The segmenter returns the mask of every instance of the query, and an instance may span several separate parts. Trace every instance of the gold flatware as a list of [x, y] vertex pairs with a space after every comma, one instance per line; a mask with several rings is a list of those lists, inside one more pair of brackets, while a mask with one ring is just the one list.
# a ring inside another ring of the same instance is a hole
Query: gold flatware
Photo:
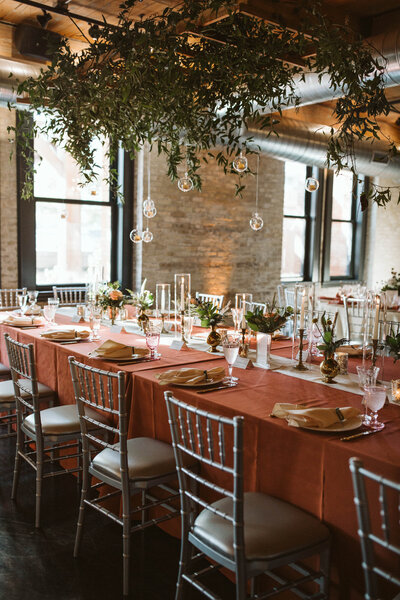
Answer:
[[215, 387], [209, 387], [209, 388], [197, 391], [198, 394], [201, 394], [208, 393], [220, 390], [228, 389], [233, 388], [237, 386], [237, 384], [233, 384], [235, 385], [227, 385]]
[[140, 359], [135, 359], [123, 361], [117, 363], [118, 366], [122, 366], [126, 365], [135, 364], [143, 362], [150, 362], [160, 360], [159, 358], [151, 359], [153, 358], [138, 358]]
[[342, 441], [350, 441], [360, 437], [365, 436], [376, 433], [380, 430], [366, 430], [368, 431], [359, 432], [359, 433], [344, 437], [339, 438], [341, 442]]

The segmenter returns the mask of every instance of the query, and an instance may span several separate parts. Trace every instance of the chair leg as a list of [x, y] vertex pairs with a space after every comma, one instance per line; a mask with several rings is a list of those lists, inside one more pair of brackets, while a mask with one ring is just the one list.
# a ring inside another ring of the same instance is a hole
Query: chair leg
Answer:
[[11, 499], [14, 500], [16, 499], [20, 472], [21, 464], [21, 458], [19, 453], [18, 446], [17, 446], [16, 450], [14, 468], [13, 484], [12, 488]]
[[130, 561], [130, 518], [129, 514], [124, 514], [123, 517], [123, 595], [126, 596], [129, 594], [129, 583]]
[[319, 581], [320, 590], [325, 596], [326, 600], [328, 600], [329, 590], [329, 584], [330, 578], [329, 580], [330, 562], [330, 546], [329, 546], [321, 553], [320, 558], [320, 568], [322, 575]]
[[87, 497], [88, 493], [88, 488], [90, 484], [90, 478], [88, 473], [84, 466], [82, 487], [78, 518], [77, 528], [76, 532], [74, 550], [73, 554], [74, 558], [77, 558], [79, 554], [79, 550], [82, 536], [84, 520], [85, 512], [85, 501]]
[[191, 560], [192, 552], [192, 547], [188, 540], [187, 532], [182, 530], [181, 548], [180, 555], [179, 568], [176, 589], [175, 600], [183, 600], [184, 596], [184, 586], [183, 575], [187, 572], [189, 564]]
[[40, 527], [41, 497], [42, 493], [43, 471], [43, 457], [39, 451], [37, 455], [36, 474], [36, 497], [35, 520], [35, 527], [38, 528]]
[[[147, 510], [146, 510], [142, 508], [141, 513], [141, 523], [143, 526], [146, 521], [147, 515]], [[141, 505], [142, 507], [145, 506], [146, 502], [146, 490], [143, 489], [141, 492]]]

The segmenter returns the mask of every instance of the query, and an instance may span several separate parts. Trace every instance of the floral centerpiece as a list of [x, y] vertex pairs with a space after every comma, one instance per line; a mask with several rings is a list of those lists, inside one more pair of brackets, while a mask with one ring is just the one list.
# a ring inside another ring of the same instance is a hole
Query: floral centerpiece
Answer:
[[201, 302], [196, 300], [192, 307], [192, 313], [196, 314], [200, 319], [202, 327], [211, 327], [211, 332], [207, 338], [207, 342], [210, 347], [209, 352], [217, 352], [216, 348], [221, 342], [221, 337], [216, 329], [217, 325], [223, 322], [227, 311], [229, 310], [230, 302], [224, 307], [220, 309], [211, 302]]
[[128, 299], [122, 292], [120, 289], [120, 285], [119, 280], [115, 282], [110, 282], [99, 289], [98, 303], [103, 309], [108, 310], [109, 315], [112, 324], [114, 324], [118, 311], [118, 309], [122, 307], [127, 303]]
[[400, 271], [398, 274], [392, 267], [391, 272], [391, 276], [387, 281], [382, 287], [381, 290], [382, 292], [391, 291], [396, 291], [400, 296]]
[[320, 319], [322, 330], [322, 332], [318, 325], [318, 319], [313, 319], [313, 323], [315, 323], [321, 335], [322, 343], [316, 346], [324, 355], [324, 359], [320, 365], [320, 370], [323, 377], [323, 381], [326, 383], [331, 383], [336, 375], [339, 373], [339, 364], [334, 358], [334, 352], [346, 341], [345, 337], [335, 341], [334, 333], [338, 314], [337, 312], [333, 321], [325, 318], [325, 311]]
[[393, 357], [394, 361], [395, 362], [400, 359], [400, 332], [396, 334], [398, 335], [388, 335], [385, 342], [389, 352], [389, 356]]
[[293, 315], [293, 308], [289, 306], [282, 308], [276, 306], [275, 296], [274, 295], [272, 302], [266, 301], [266, 309], [265, 313], [261, 308], [256, 307], [253, 311], [248, 311], [245, 317], [250, 329], [257, 332], [271, 334], [280, 329], [285, 325], [289, 317]]
[[149, 318], [146, 314], [146, 310], [149, 310], [152, 306], [154, 302], [154, 295], [148, 290], [146, 290], [146, 285], [147, 279], [144, 280], [141, 286], [140, 292], [134, 292], [131, 290], [127, 290], [131, 296], [131, 304], [139, 309], [138, 322], [144, 332], [147, 327], [148, 322]]

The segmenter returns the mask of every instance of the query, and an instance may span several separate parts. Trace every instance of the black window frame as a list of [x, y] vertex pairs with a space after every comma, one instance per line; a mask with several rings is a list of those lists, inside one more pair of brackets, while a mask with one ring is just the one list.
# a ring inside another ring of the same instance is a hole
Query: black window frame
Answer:
[[[111, 208], [111, 222], [110, 269], [111, 281], [119, 280], [123, 289], [132, 287], [132, 251], [129, 236], [133, 224], [134, 180], [134, 161], [119, 147], [116, 159], [111, 166], [117, 173], [118, 184], [120, 194], [110, 185], [110, 198], [108, 202], [97, 201], [47, 198], [33, 196], [30, 200], [22, 200], [22, 187], [26, 178], [28, 168], [27, 161], [22, 152], [17, 138], [17, 183], [18, 205], [18, 286], [38, 290], [41, 294], [50, 293], [52, 285], [63, 286], [75, 286], [84, 285], [88, 282], [79, 282], [36, 285], [36, 220], [35, 215], [37, 202], [43, 202], [69, 204], [75, 205], [106, 206]], [[24, 117], [25, 127], [32, 127], [33, 121]], [[29, 151], [33, 157], [33, 139]]]

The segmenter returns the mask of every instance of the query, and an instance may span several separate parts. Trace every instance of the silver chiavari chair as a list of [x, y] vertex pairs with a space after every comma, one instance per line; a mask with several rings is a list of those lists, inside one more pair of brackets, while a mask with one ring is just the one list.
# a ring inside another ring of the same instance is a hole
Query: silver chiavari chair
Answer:
[[[16, 499], [21, 464], [22, 460], [29, 464], [36, 472], [36, 496], [35, 527], [40, 527], [40, 520], [42, 485], [44, 479], [68, 473], [80, 472], [81, 468], [79, 464], [81, 455], [80, 446], [80, 432], [79, 415], [76, 405], [53, 406], [40, 411], [40, 404], [46, 399], [53, 403], [55, 395], [54, 391], [37, 381], [33, 344], [21, 344], [5, 333], [7, 349], [12, 375], [16, 407], [17, 423], [17, 439], [13, 485], [12, 490], [12, 499]], [[77, 459], [78, 465], [67, 469], [59, 468], [55, 470], [55, 457], [62, 450], [62, 459]], [[63, 454], [65, 450], [69, 450], [67, 454]]]
[[219, 309], [222, 309], [223, 305], [224, 295], [218, 295], [202, 293], [196, 292], [196, 299], [203, 303], [208, 302], [210, 302]]
[[[302, 598], [328, 599], [329, 557], [330, 537], [328, 529], [319, 520], [293, 505], [262, 493], [243, 493], [243, 417], [228, 418], [215, 415], [188, 405], [174, 398], [171, 392], [164, 392], [168, 413], [181, 493], [181, 513], [182, 531], [181, 554], [175, 600], [181, 600], [185, 597], [184, 583], [190, 584], [210, 599], [219, 599], [201, 580], [202, 575], [219, 568], [224, 567], [232, 571], [236, 579], [236, 600], [267, 598], [263, 593], [255, 594], [254, 577], [265, 572], [273, 580], [274, 590], [267, 595], [279, 594], [283, 590], [296, 590]], [[307, 569], [296, 561], [313, 555], [320, 555], [320, 570], [316, 572]], [[316, 581], [319, 587], [318, 595], [307, 594], [299, 589], [303, 581]], [[297, 575], [297, 580], [289, 580], [274, 570], [284, 565], [289, 565]], [[200, 571], [195, 566], [196, 560], [204, 555], [216, 563]], [[189, 457], [199, 462], [201, 475], [186, 465], [184, 460]], [[226, 485], [214, 483], [214, 473], [219, 473]], [[246, 592], [248, 579], [252, 582], [250, 597]], [[210, 502], [210, 496], [219, 500]]]
[[266, 311], [266, 304], [264, 303], [252, 302], [252, 309], [253, 311], [255, 307], [256, 308], [260, 309], [264, 312], [263, 313]]
[[24, 288], [0, 289], [0, 310], [14, 310], [19, 308], [19, 305], [17, 297], [20, 294], [27, 294], [27, 289], [25, 286]]
[[344, 336], [351, 344], [358, 343], [363, 344], [368, 325], [367, 320], [367, 299], [363, 298], [349, 298], [345, 296], [343, 299], [344, 305]]
[[53, 295], [55, 299], [59, 299], [60, 303], [60, 306], [74, 306], [78, 304], [83, 304], [87, 301], [88, 287], [63, 287], [53, 286]]
[[[73, 385], [81, 423], [83, 454], [83, 475], [80, 508], [75, 541], [74, 556], [78, 557], [82, 533], [85, 507], [89, 506], [107, 516], [123, 527], [123, 594], [128, 595], [129, 588], [130, 534], [179, 515], [179, 510], [170, 503], [179, 496], [179, 492], [169, 486], [168, 482], [176, 479], [176, 471], [173, 450], [170, 445], [161, 441], [145, 437], [128, 439], [128, 405], [125, 395], [125, 372], [114, 373], [90, 367], [76, 361], [73, 357], [69, 357]], [[115, 514], [100, 503], [116, 495], [122, 495], [122, 516]], [[148, 510], [160, 505], [166, 510], [160, 516], [147, 518]], [[149, 490], [156, 487], [160, 488], [169, 494], [161, 500], [156, 498]], [[105, 485], [111, 486], [114, 491], [95, 497], [94, 493]], [[131, 496], [136, 493], [141, 493], [141, 505], [132, 507]], [[139, 524], [132, 524], [132, 516], [136, 513], [140, 518]], [[88, 408], [96, 410], [97, 418], [88, 414]], [[88, 430], [91, 424], [98, 428], [98, 433]], [[107, 418], [107, 424], [100, 422], [100, 414]], [[98, 483], [92, 484], [91, 477], [97, 478]]]
[[[400, 600], [400, 574], [398, 570], [392, 571], [380, 564], [376, 550], [378, 548], [384, 548], [388, 554], [392, 554], [398, 565], [400, 554], [399, 532], [400, 512], [399, 500], [400, 496], [400, 483], [390, 480], [364, 468], [361, 459], [354, 457], [349, 461], [353, 481], [354, 497], [358, 523], [358, 533], [360, 538], [365, 586], [365, 600], [389, 600], [387, 593], [380, 590], [380, 582], [389, 581], [394, 587], [399, 589], [399, 593], [389, 597], [395, 600]], [[380, 516], [379, 528], [371, 525], [372, 515]], [[379, 504], [379, 512], [376, 508]]]

